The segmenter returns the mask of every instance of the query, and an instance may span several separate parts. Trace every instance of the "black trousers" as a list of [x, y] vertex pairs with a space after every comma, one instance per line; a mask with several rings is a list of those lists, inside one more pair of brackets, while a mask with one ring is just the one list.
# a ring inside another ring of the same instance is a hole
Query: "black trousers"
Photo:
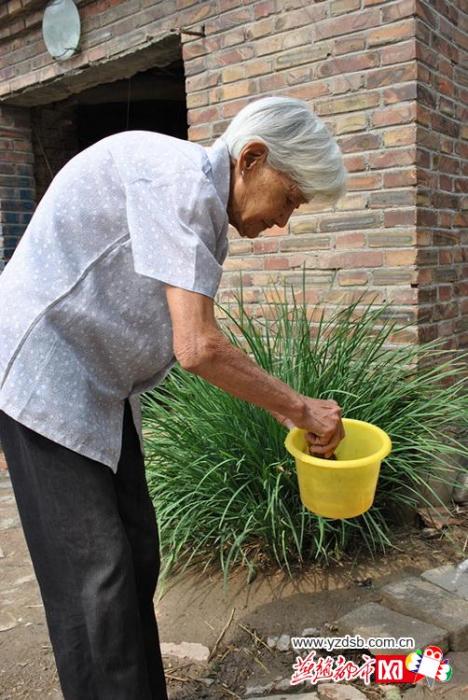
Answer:
[[0, 437], [8, 466], [23, 528], [44, 604], [49, 633], [65, 700], [168, 700], [153, 601], [160, 567], [158, 530], [154, 509], [148, 493], [143, 460], [129, 402], [125, 401], [121, 456], [116, 475], [108, 467], [55, 443], [31, 430], [0, 411]]

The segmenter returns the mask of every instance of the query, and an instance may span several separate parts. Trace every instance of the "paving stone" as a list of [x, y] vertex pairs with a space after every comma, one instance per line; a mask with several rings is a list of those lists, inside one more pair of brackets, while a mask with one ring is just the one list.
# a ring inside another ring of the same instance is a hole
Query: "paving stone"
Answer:
[[195, 662], [207, 662], [209, 657], [209, 649], [205, 646], [199, 643], [184, 642], [180, 644], [170, 643], [161, 643], [161, 652], [163, 656], [171, 656], [179, 658], [188, 658]]
[[423, 621], [446, 629], [449, 633], [449, 647], [454, 650], [461, 651], [468, 650], [468, 601], [446, 591], [441, 588], [418, 577], [408, 577], [407, 579], [384, 586], [381, 591], [384, 604], [400, 613], [411, 616]]
[[279, 680], [280, 681], [274, 683], [274, 690], [277, 691], [283, 691], [285, 692], [292, 691], [293, 687], [290, 682], [291, 678], [289, 677]]
[[458, 688], [451, 685], [451, 682], [444, 684], [439, 684], [434, 687], [430, 687], [422, 684], [408, 690], [403, 694], [403, 700], [466, 700], [468, 696], [468, 685], [463, 688]]
[[391, 685], [386, 685], [382, 684], [379, 690], [384, 700], [401, 700], [401, 694], [400, 690], [397, 686]]
[[264, 693], [271, 691], [273, 688], [273, 682], [270, 682], [264, 685], [249, 686], [247, 685], [245, 694], [245, 698], [249, 698], [253, 700], [258, 697], [264, 697]]
[[290, 646], [290, 636], [286, 634], [281, 634], [276, 644], [276, 649], [281, 652], [285, 652], [289, 650]]
[[468, 652], [455, 652], [451, 651], [447, 653], [447, 658], [453, 670], [453, 676], [449, 684], [453, 684], [466, 686], [467, 693], [466, 697], [468, 697]]
[[[441, 628], [402, 614], [375, 603], [369, 603], [355, 609], [335, 622], [341, 634], [360, 635], [364, 638], [373, 637], [413, 637], [417, 648], [432, 644], [440, 647], [445, 651], [448, 647], [448, 632]], [[409, 652], [410, 650], [404, 650], [397, 648], [387, 649], [375, 649], [371, 650], [374, 655]]]
[[440, 587], [447, 591], [467, 600], [468, 600], [468, 572], [463, 572], [457, 571], [457, 566], [453, 565], [446, 565], [430, 570], [425, 572], [421, 575], [423, 579]]
[[318, 689], [318, 695], [320, 700], [366, 700], [366, 695], [353, 686], [339, 683], [328, 683], [321, 685]]
[[309, 693], [292, 694], [278, 694], [266, 696], [262, 695], [262, 696], [249, 697], [249, 700], [319, 700], [319, 696], [314, 692], [307, 692]]

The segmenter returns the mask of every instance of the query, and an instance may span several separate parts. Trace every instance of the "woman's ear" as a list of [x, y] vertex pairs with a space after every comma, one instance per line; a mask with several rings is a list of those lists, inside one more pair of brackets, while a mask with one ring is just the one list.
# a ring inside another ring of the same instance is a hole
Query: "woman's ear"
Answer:
[[253, 142], [246, 145], [242, 150], [239, 157], [240, 168], [241, 172], [250, 171], [259, 163], [265, 163], [268, 153], [268, 149], [266, 145], [260, 142]]

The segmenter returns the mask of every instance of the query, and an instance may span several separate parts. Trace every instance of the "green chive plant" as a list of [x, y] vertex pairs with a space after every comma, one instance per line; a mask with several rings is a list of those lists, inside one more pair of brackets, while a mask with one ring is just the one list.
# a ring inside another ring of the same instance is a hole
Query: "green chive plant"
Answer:
[[231, 566], [242, 564], [251, 576], [260, 566], [276, 565], [291, 573], [310, 561], [325, 563], [364, 546], [372, 555], [389, 547], [402, 507], [411, 508], [437, 501], [437, 495], [428, 483], [448, 480], [452, 461], [467, 450], [455, 435], [468, 426], [468, 399], [464, 388], [464, 356], [455, 361], [437, 344], [389, 346], [389, 339], [399, 332], [395, 322], [388, 318], [388, 306], [361, 305], [359, 301], [320, 320], [312, 335], [306, 302], [299, 303], [293, 289], [285, 301], [270, 301], [261, 321], [246, 313], [242, 287], [233, 305], [220, 308], [232, 325], [221, 322], [224, 332], [235, 346], [243, 348], [266, 371], [284, 381], [300, 393], [316, 398], [335, 399], [343, 408], [343, 416], [375, 423], [390, 435], [393, 445], [392, 454], [383, 462], [374, 506], [362, 516], [348, 520], [328, 520], [306, 511], [299, 499], [294, 460], [284, 449], [286, 430], [266, 411], [236, 398], [176, 365], [162, 386], [143, 396], [143, 411], [147, 458], [147, 479], [158, 517], [163, 561], [162, 580], [172, 570], [180, 570], [195, 562], [206, 567], [218, 561], [226, 580]]

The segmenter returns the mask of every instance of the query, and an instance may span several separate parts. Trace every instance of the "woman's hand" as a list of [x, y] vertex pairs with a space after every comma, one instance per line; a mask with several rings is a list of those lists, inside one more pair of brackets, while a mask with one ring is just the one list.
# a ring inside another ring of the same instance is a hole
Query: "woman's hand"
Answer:
[[[327, 400], [313, 399], [303, 395], [304, 403], [303, 417], [297, 427], [307, 431], [305, 436], [310, 448], [311, 454], [327, 458], [332, 456], [336, 448], [345, 435], [341, 417], [341, 409], [335, 400]], [[296, 427], [292, 420], [278, 413], [270, 411], [271, 415], [282, 425], [288, 429]]]
[[314, 399], [304, 396], [305, 402], [304, 417], [299, 427], [307, 431], [305, 437], [309, 444], [311, 454], [328, 458], [333, 455], [338, 445], [345, 436], [345, 433], [341, 418], [341, 409], [337, 402], [333, 400], [326, 400]]

